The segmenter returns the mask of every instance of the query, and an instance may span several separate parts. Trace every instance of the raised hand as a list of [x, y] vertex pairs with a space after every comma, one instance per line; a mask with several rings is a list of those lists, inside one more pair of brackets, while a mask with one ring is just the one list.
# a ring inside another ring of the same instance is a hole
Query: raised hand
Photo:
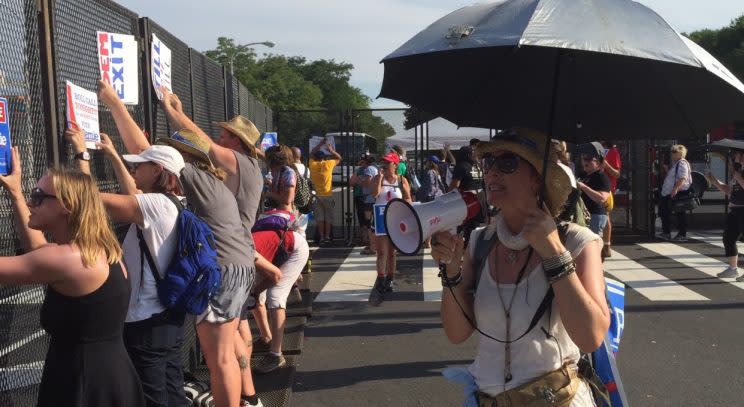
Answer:
[[97, 80], [98, 94], [98, 98], [106, 105], [110, 107], [121, 102], [116, 92], [110, 84], [101, 80]]
[[12, 157], [12, 165], [10, 174], [6, 175], [0, 175], [0, 185], [13, 195], [16, 194], [22, 194], [22, 189], [21, 185], [22, 175], [20, 153], [19, 155], [18, 147], [12, 147], [11, 155]]
[[545, 203], [543, 203], [543, 208], [536, 207], [528, 210], [528, 215], [522, 230], [522, 235], [537, 252], [543, 258], [551, 257], [559, 254], [565, 250], [560, 240], [555, 221]]
[[86, 150], [85, 138], [83, 130], [74, 122], [69, 122], [66, 130], [64, 135], [67, 142], [71, 144], [75, 153], [78, 153]]
[[101, 142], [96, 142], [96, 146], [104, 152], [108, 157], [115, 156], [118, 154], [109, 136], [104, 133], [100, 133], [101, 138]]

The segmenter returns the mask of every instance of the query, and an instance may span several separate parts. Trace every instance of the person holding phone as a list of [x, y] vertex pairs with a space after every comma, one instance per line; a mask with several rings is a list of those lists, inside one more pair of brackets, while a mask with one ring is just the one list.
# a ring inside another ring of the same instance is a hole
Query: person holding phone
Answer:
[[729, 202], [722, 239], [728, 264], [727, 268], [716, 275], [721, 278], [736, 278], [736, 282], [744, 282], [744, 276], [740, 276], [738, 268], [738, 255], [737, 242], [742, 233], [744, 233], [744, 175], [742, 171], [742, 163], [744, 163], [744, 151], [740, 150], [732, 150], [730, 157], [730, 163], [729, 174], [731, 174], [731, 178], [728, 183], [724, 183], [717, 179], [711, 172], [709, 166], [705, 177], [719, 190], [728, 196]]

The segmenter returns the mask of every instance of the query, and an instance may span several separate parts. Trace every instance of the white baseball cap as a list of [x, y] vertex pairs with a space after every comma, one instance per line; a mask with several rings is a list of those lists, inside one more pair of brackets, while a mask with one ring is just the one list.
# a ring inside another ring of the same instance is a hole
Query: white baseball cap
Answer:
[[138, 163], [151, 162], [159, 164], [163, 166], [163, 168], [177, 176], [179, 176], [185, 165], [182, 155], [179, 151], [172, 147], [164, 145], [153, 145], [137, 155], [129, 154], [122, 155], [123, 160], [130, 163]]

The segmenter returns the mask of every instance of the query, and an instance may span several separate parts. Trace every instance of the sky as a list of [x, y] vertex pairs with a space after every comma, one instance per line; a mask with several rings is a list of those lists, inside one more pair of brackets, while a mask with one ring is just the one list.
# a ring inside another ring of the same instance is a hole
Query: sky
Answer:
[[[203, 51], [216, 47], [217, 37], [226, 36], [242, 44], [254, 42], [269, 41], [276, 43], [274, 49], [256, 45], [255, 51], [260, 55], [270, 53], [304, 57], [309, 60], [330, 59], [354, 64], [351, 83], [373, 99], [378, 95], [383, 77], [383, 67], [379, 61], [427, 26], [450, 12], [475, 2], [458, 0], [283, 0], [261, 1], [217, 0], [203, 1], [163, 0], [115, 0], [142, 17], [149, 17], [195, 49]], [[744, 0], [642, 0], [641, 3], [656, 11], [674, 28], [681, 32], [689, 32], [705, 28], [717, 29], [727, 25], [735, 18], [744, 14]], [[400, 107], [399, 103], [386, 99], [375, 99], [372, 107]]]

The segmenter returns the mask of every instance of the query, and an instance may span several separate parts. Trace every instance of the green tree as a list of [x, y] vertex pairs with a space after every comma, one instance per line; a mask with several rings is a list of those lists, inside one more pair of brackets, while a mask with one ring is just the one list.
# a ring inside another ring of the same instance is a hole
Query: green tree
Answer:
[[728, 26], [718, 29], [706, 29], [693, 32], [688, 35], [689, 38], [708, 51], [721, 62], [740, 80], [744, 82], [744, 15], [742, 15], [732, 21]]
[[[290, 57], [279, 55], [271, 55], [258, 59], [253, 49], [239, 46], [233, 39], [218, 37], [217, 48], [204, 53], [210, 58], [232, 68], [237, 79], [260, 100], [275, 110], [275, 126], [283, 143], [306, 146], [306, 140], [312, 135], [321, 135], [327, 132], [351, 131], [351, 117], [348, 113], [352, 110], [369, 109], [371, 100], [356, 87], [351, 86], [349, 82], [353, 65], [332, 60], [318, 60], [308, 62], [306, 58], [297, 56]], [[380, 149], [384, 144], [384, 140], [395, 133], [394, 129], [382, 119], [367, 111], [357, 111], [353, 119], [354, 131], [368, 133], [377, 139], [377, 145]], [[310, 113], [306, 110], [319, 110]]]

